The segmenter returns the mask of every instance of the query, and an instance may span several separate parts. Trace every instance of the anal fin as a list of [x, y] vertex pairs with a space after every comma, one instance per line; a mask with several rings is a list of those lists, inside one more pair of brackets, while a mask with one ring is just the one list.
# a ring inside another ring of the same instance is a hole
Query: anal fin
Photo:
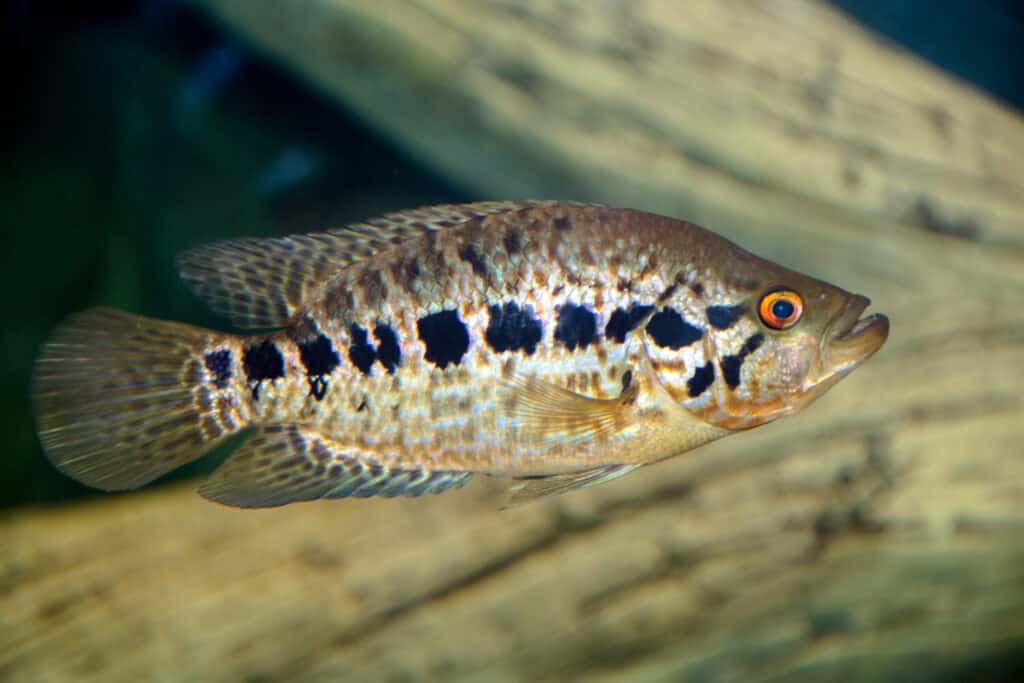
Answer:
[[418, 496], [428, 493], [438, 493], [465, 485], [472, 476], [469, 472], [434, 471], [426, 469], [390, 467], [374, 462], [355, 449], [349, 449], [312, 429], [301, 425], [266, 425], [254, 435], [201, 485], [199, 491], [204, 496], [219, 503], [239, 507], [274, 507], [296, 502], [325, 498]]
[[568, 492], [574, 490], [603, 484], [625, 475], [642, 466], [637, 464], [606, 466], [577, 472], [521, 479], [509, 489], [505, 507], [512, 507], [535, 500]]

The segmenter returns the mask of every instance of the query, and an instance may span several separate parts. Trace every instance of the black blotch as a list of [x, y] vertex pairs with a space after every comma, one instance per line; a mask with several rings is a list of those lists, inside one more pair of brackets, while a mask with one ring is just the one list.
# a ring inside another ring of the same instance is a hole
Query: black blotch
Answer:
[[692, 377], [688, 379], [687, 383], [688, 391], [690, 397], [696, 397], [700, 395], [713, 383], [715, 376], [714, 364], [710, 362], [700, 367], [696, 368]]
[[699, 296], [697, 297], [703, 296], [705, 290], [703, 284], [699, 282], [695, 281], [691, 283], [690, 282], [689, 287], [695, 296]]
[[368, 343], [367, 330], [356, 324], [352, 324], [350, 328], [350, 342], [348, 353], [350, 361], [364, 374], [368, 375], [376, 358], [376, 353], [374, 347]]
[[327, 335], [321, 334], [312, 341], [298, 346], [301, 360], [309, 375], [325, 375], [330, 374], [340, 361], [339, 357]]
[[571, 223], [568, 217], [562, 216], [554, 219], [554, 226], [556, 230], [563, 231], [567, 230], [572, 227]]
[[458, 253], [460, 258], [470, 264], [473, 271], [478, 277], [486, 278], [487, 274], [487, 266], [483, 257], [477, 249], [471, 243], [461, 248]]
[[228, 349], [223, 349], [205, 354], [204, 359], [205, 365], [207, 369], [213, 376], [213, 384], [218, 388], [222, 389], [227, 386], [232, 376], [231, 367], [231, 353]]
[[314, 340], [298, 345], [300, 359], [306, 369], [311, 394], [319, 401], [324, 397], [327, 389], [327, 382], [326, 377], [340, 364], [340, 359], [329, 338], [321, 333]]
[[595, 314], [584, 306], [567, 302], [560, 307], [554, 335], [555, 339], [562, 342], [571, 352], [578, 347], [582, 349], [586, 347], [595, 340], [597, 327]]
[[756, 333], [747, 339], [737, 354], [723, 357], [720, 362], [723, 377], [730, 389], [735, 389], [740, 383], [740, 370], [746, 357], [758, 349], [764, 342], [764, 335], [760, 333]]
[[460, 363], [469, 346], [469, 335], [465, 324], [459, 319], [457, 310], [444, 310], [439, 312], [425, 316], [417, 321], [418, 334], [426, 349], [425, 359], [443, 369], [451, 363], [456, 364]]
[[650, 305], [632, 304], [628, 311], [620, 307], [613, 311], [605, 328], [605, 336], [618, 343], [624, 343], [625, 339], [629, 332], [637, 327], [639, 323], [648, 317], [655, 307]]
[[401, 363], [401, 350], [397, 335], [389, 325], [379, 324], [374, 327], [374, 336], [378, 343], [376, 351], [377, 358], [390, 374], [394, 374], [396, 367]]
[[687, 322], [683, 318], [674, 308], [666, 307], [652, 316], [646, 327], [647, 332], [651, 335], [652, 340], [660, 347], [666, 347], [675, 350], [691, 344], [697, 341], [702, 337], [703, 331]]
[[678, 283], [674, 283], [670, 285], [658, 296], [657, 301], [658, 304], [662, 304], [666, 301], [674, 294], [678, 287]]
[[721, 330], [729, 329], [746, 311], [746, 306], [742, 304], [737, 304], [733, 305], [713, 305], [706, 308], [707, 321], [715, 328]]
[[511, 255], [519, 252], [522, 248], [522, 238], [520, 233], [515, 230], [509, 230], [503, 238], [503, 243], [507, 254]]
[[264, 340], [263, 342], [249, 346], [243, 351], [243, 368], [250, 384], [253, 394], [253, 398], [258, 400], [260, 384], [264, 380], [273, 380], [284, 376], [284, 359], [276, 345], [269, 340]]
[[747, 339], [744, 344], [739, 353], [740, 356], [744, 358], [755, 351], [763, 345], [765, 338], [762, 333], [756, 333]]
[[489, 306], [490, 318], [485, 334], [485, 339], [489, 346], [496, 352], [524, 350], [528, 355], [533, 354], [542, 337], [542, 324], [535, 316], [533, 306], [527, 305], [521, 309], [516, 302], [506, 302], [502, 305], [493, 305]]
[[740, 369], [744, 360], [737, 355], [729, 355], [722, 358], [720, 362], [723, 377], [730, 389], [734, 389], [740, 384]]
[[629, 388], [632, 383], [633, 379], [633, 375], [631, 370], [627, 369], [623, 375], [621, 381], [623, 391]]

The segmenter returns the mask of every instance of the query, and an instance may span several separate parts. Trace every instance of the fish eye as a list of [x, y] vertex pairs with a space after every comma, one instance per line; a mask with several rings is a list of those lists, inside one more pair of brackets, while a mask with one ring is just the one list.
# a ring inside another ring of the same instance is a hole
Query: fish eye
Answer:
[[798, 322], [803, 312], [803, 298], [793, 290], [785, 289], [776, 289], [768, 292], [762, 296], [758, 308], [760, 317], [764, 324], [773, 329], [782, 330], [790, 328]]

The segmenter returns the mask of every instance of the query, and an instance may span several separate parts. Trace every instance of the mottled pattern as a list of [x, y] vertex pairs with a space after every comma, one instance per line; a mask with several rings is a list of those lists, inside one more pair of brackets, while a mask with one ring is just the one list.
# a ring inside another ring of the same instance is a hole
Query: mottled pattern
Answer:
[[[800, 350], [808, 339], [848, 331], [867, 301], [760, 259], [692, 224], [641, 212], [562, 202], [492, 202], [410, 210], [323, 233], [262, 240], [234, 240], [193, 250], [181, 258], [182, 273], [201, 295], [240, 325], [281, 327], [276, 333], [242, 337], [128, 316], [96, 318], [115, 327], [101, 332], [85, 316], [59, 334], [44, 354], [37, 397], [48, 452], [60, 468], [92, 484], [113, 488], [135, 486], [194, 457], [226, 436], [251, 425], [254, 436], [219, 469], [203, 493], [236, 505], [272, 505], [319, 497], [417, 494], [461, 485], [474, 473], [527, 477], [565, 475], [533, 490], [559, 491], [596, 482], [794, 411], [817, 389], [834, 384], [833, 369]], [[801, 327], [767, 336], [747, 303], [781, 283], [813, 299], [804, 314], [813, 334], [800, 336]], [[65, 392], [74, 381], [112, 387], [111, 403], [87, 407]], [[117, 426], [121, 447], [105, 449], [92, 430], [101, 431], [101, 417]], [[878, 345], [857, 357], [845, 351], [840, 372], [848, 373]], [[97, 349], [113, 349], [114, 357], [81, 353], [96, 339]], [[165, 449], [169, 455], [158, 464], [149, 447]], [[106, 413], [127, 410], [126, 416], [120, 424]]]

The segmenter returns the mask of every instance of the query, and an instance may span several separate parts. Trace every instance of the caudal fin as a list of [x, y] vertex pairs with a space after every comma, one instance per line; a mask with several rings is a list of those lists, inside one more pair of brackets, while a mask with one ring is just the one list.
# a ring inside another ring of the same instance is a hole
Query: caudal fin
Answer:
[[59, 470], [85, 484], [107, 490], [136, 488], [200, 456], [221, 440], [244, 427], [248, 418], [246, 402], [233, 400], [238, 395], [232, 368], [239, 362], [230, 349], [230, 336], [179, 323], [161, 321], [110, 309], [92, 309], [73, 316], [59, 326], [42, 351], [34, 369], [32, 394], [38, 433], [48, 458]]

